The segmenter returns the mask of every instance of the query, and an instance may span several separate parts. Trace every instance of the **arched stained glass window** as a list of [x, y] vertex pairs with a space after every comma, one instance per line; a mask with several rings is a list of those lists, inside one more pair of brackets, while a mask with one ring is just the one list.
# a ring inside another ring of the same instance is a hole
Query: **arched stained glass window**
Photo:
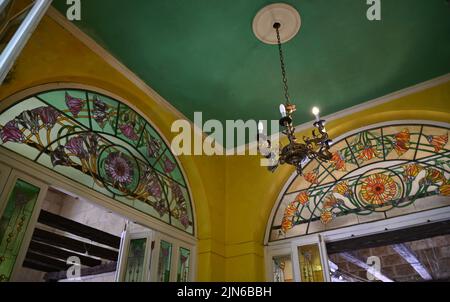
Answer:
[[448, 141], [449, 127], [420, 124], [398, 124], [374, 128], [350, 135], [335, 143], [331, 149], [333, 156], [331, 162], [324, 164], [314, 160], [310, 161], [305, 168], [303, 175], [294, 175], [287, 186], [280, 201], [276, 206], [270, 229], [269, 241], [275, 241], [357, 224], [379, 220], [406, 214], [450, 205], [450, 151]]
[[118, 201], [187, 232], [193, 235], [194, 229], [192, 210], [188, 189], [177, 161], [164, 141], [154, 128], [141, 116], [125, 104], [101, 94], [83, 90], [56, 90], [38, 94], [17, 103], [0, 113], [0, 138], [1, 146], [20, 154], [46, 167]]

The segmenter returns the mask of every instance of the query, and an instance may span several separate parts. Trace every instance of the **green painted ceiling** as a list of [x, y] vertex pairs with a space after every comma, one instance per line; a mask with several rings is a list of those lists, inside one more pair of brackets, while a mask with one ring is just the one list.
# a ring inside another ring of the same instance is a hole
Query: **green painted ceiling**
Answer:
[[[195, 111], [202, 111], [205, 119], [278, 119], [278, 105], [283, 99], [277, 48], [261, 43], [252, 33], [252, 20], [258, 10], [275, 1], [259, 0], [133, 0], [91, 0], [82, 2], [82, 20], [74, 23], [92, 37], [190, 119]], [[299, 109], [295, 117], [295, 124], [311, 121], [310, 107], [318, 105], [324, 114], [329, 114], [442, 75], [450, 72], [450, 6], [446, 0], [382, 0], [382, 21], [369, 22], [366, 18], [367, 0], [291, 0], [286, 2], [298, 9], [302, 18], [302, 27], [299, 35], [285, 45], [287, 69], [291, 97]], [[55, 0], [54, 5], [65, 14], [66, 0]]]

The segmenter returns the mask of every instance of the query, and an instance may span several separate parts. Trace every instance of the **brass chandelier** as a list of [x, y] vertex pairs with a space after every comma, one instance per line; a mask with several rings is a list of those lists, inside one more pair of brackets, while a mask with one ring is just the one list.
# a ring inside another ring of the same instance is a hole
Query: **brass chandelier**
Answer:
[[273, 26], [277, 36], [279, 54], [284, 90], [285, 103], [280, 105], [280, 112], [282, 117], [279, 121], [280, 126], [283, 128], [282, 133], [286, 135], [289, 141], [288, 145], [282, 146], [280, 141], [279, 146], [273, 146], [272, 142], [263, 133], [263, 125], [260, 121], [258, 125], [258, 146], [260, 153], [269, 160], [268, 170], [272, 172], [276, 170], [279, 165], [285, 164], [294, 165], [298, 174], [302, 175], [303, 165], [309, 160], [316, 159], [323, 162], [331, 161], [332, 155], [329, 150], [332, 141], [330, 140], [325, 127], [325, 120], [322, 120], [319, 115], [320, 111], [317, 107], [312, 108], [312, 112], [315, 116], [314, 129], [312, 132], [312, 137], [303, 137], [303, 142], [299, 142], [295, 134], [295, 129], [292, 116], [296, 109], [296, 105], [291, 103], [288, 90], [288, 85], [281, 40], [280, 35], [280, 30], [281, 24], [276, 21]]

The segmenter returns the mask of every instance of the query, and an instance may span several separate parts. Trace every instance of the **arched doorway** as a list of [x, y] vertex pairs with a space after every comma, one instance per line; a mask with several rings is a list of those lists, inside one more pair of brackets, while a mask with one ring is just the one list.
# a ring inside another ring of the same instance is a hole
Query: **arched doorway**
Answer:
[[[193, 280], [193, 269], [195, 241], [195, 223], [189, 188], [180, 164], [159, 132], [144, 116], [132, 108], [124, 101], [107, 94], [82, 88], [77, 84], [50, 90], [40, 91], [1, 103], [0, 109], [0, 169], [0, 187], [2, 191], [0, 206], [2, 221], [0, 253], [5, 260], [0, 262], [0, 272], [5, 280], [14, 279], [14, 272], [26, 257], [26, 250], [34, 235], [33, 231], [48, 189], [65, 191], [126, 217], [128, 221], [146, 227], [150, 232], [129, 228], [122, 234], [116, 279], [120, 281], [130, 281], [126, 276], [132, 270], [146, 271], [134, 281], [180, 281]], [[132, 257], [138, 250], [141, 257], [140, 266], [131, 267]], [[16, 200], [21, 196], [30, 196], [21, 203]], [[18, 221], [16, 215], [22, 216]]]
[[[349, 252], [336, 247], [338, 242], [359, 237], [376, 240], [365, 236], [384, 233], [404, 229], [430, 223], [439, 223], [450, 219], [450, 150], [448, 146], [448, 133], [450, 128], [449, 124], [423, 121], [400, 121], [374, 125], [345, 134], [338, 138], [332, 148], [333, 158], [330, 163], [323, 164], [313, 160], [306, 166], [303, 175], [293, 174], [283, 189], [271, 215], [266, 233], [267, 253], [267, 276], [268, 280], [323, 281], [333, 281], [333, 274], [337, 267], [330, 268], [330, 258], [340, 258], [327, 254], [327, 247], [335, 252]], [[344, 254], [348, 262], [367, 270], [368, 266], [366, 260]], [[362, 248], [374, 248], [378, 245], [364, 245], [355, 241]], [[389, 233], [391, 239], [400, 233]], [[424, 229], [415, 231], [429, 234]], [[419, 235], [409, 239], [419, 240]], [[375, 280], [384, 279], [379, 275]], [[377, 241], [382, 242], [379, 235]], [[390, 242], [386, 238], [385, 245]]]

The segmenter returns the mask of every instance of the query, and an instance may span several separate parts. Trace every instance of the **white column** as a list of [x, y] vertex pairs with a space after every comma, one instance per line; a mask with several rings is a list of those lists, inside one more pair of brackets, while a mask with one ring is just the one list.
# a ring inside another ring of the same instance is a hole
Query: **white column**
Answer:
[[[2, 84], [9, 71], [37, 26], [51, 4], [52, 0], [36, 0], [35, 3], [24, 20], [15, 33], [12, 38], [9, 42], [6, 47], [0, 55], [0, 85]], [[0, 5], [4, 2], [0, 0]]]

